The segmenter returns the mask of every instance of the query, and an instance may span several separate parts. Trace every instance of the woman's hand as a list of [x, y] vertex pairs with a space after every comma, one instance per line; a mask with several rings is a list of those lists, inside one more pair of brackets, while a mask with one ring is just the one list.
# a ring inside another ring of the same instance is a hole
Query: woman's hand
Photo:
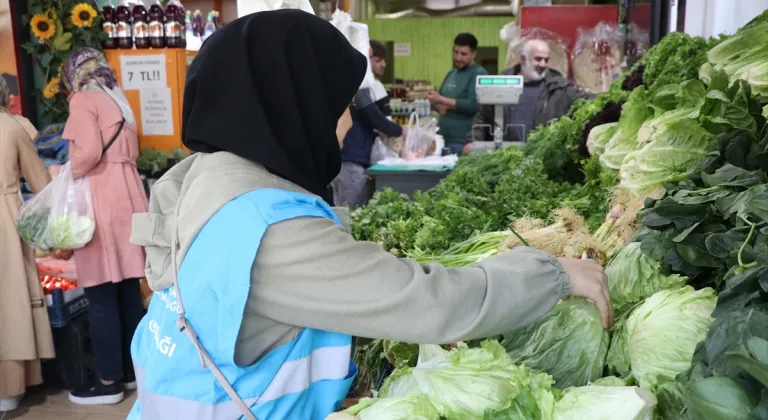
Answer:
[[570, 278], [570, 284], [571, 296], [583, 297], [592, 300], [598, 308], [601, 314], [602, 324], [604, 328], [612, 327], [614, 320], [614, 315], [608, 287], [606, 275], [602, 267], [593, 260], [585, 259], [557, 258]]

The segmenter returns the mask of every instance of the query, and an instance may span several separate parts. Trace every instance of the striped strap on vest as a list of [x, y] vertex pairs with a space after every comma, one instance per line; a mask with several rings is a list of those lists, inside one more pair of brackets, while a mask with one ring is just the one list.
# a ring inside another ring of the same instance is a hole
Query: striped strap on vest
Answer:
[[185, 311], [178, 282], [177, 247], [180, 246], [178, 235], [178, 222], [179, 211], [181, 200], [176, 205], [172, 231], [171, 246], [171, 263], [173, 267], [174, 273], [173, 279], [175, 291], [177, 296], [178, 307], [180, 315], [177, 321], [177, 326], [180, 331], [184, 333], [196, 349], [201, 361], [202, 367], [211, 371], [219, 383], [224, 389], [229, 397], [236, 403], [243, 415], [248, 420], [257, 420], [255, 416], [231, 385], [200, 342], [197, 335], [188, 321], [185, 316]]

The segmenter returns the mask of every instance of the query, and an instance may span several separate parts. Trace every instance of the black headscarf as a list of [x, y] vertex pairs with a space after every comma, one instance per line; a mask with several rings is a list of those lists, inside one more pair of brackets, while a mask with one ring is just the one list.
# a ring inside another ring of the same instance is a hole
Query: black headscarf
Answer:
[[182, 133], [184, 145], [193, 151], [209, 153], [227, 151], [265, 166], [271, 173], [290, 181], [329, 201], [327, 186], [340, 173], [341, 157], [336, 132], [337, 121], [345, 111], [362, 82], [367, 66], [366, 57], [357, 51], [337, 29], [325, 20], [299, 10], [281, 10], [252, 14], [233, 21], [215, 33], [205, 42], [188, 70], [184, 95]]

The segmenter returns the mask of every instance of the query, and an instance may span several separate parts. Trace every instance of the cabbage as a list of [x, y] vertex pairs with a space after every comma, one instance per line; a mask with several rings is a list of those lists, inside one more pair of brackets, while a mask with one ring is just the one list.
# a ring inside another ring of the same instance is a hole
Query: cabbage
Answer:
[[616, 170], [620, 169], [626, 155], [630, 152], [635, 150], [637, 146], [637, 132], [644, 122], [653, 116], [650, 101], [644, 87], [640, 86], [633, 90], [626, 103], [622, 106], [622, 110], [616, 131], [606, 145], [603, 153], [600, 157], [600, 163], [604, 167]]
[[618, 128], [618, 122], [608, 123], [596, 126], [591, 129], [588, 135], [587, 142], [587, 148], [591, 156], [600, 156], [604, 151], [606, 145]]
[[533, 324], [505, 334], [502, 344], [511, 357], [514, 363], [523, 363], [530, 368], [540, 370], [552, 375], [558, 388], [565, 388], [584, 385], [601, 377], [610, 340], [608, 332], [602, 327], [600, 313], [594, 303], [580, 298], [574, 298], [558, 303], [553, 310]]
[[704, 340], [712, 320], [711, 315], [715, 307], [716, 297], [714, 290], [708, 287], [697, 291], [688, 286], [675, 290], [664, 290], [656, 293], [635, 309], [629, 316], [626, 322], [626, 341], [631, 372], [640, 386], [653, 392], [663, 380], [671, 380], [691, 366], [692, 357], [697, 344]]
[[562, 398], [556, 403], [554, 416], [555, 420], [635, 420], [652, 420], [657, 400], [653, 394], [641, 388], [624, 386], [586, 386], [567, 389]]
[[379, 398], [363, 398], [355, 406], [348, 408], [345, 412], [353, 415], [357, 415], [360, 420], [439, 420], [440, 416], [437, 411], [427, 399], [425, 396], [417, 394], [405, 397]]
[[688, 171], [692, 170], [705, 159], [707, 155], [715, 146], [712, 135], [706, 130], [700, 127], [695, 121], [688, 119], [681, 119], [671, 124], [642, 148], [627, 154], [620, 169], [620, 186], [625, 188], [635, 196], [642, 196], [656, 191], [665, 183], [673, 183], [687, 178]]
[[668, 275], [661, 274], [662, 263], [646, 256], [641, 250], [641, 242], [632, 242], [623, 246], [608, 264], [605, 270], [608, 280], [611, 299], [615, 308], [620, 308], [625, 305], [639, 302], [661, 290], [677, 289], [685, 285], [687, 278], [676, 274]]
[[684, 418], [684, 414], [687, 409], [686, 402], [685, 387], [682, 383], [675, 381], [663, 381], [658, 385], [655, 393], [658, 401], [657, 412], [657, 420], [678, 420]]
[[[531, 413], [531, 418], [541, 418], [551, 411], [554, 397], [548, 390], [553, 381], [549, 375], [532, 371], [523, 366], [516, 366], [500, 344], [496, 341], [486, 340], [477, 348], [459, 347], [448, 352], [435, 345], [420, 345], [420, 361], [416, 367], [405, 367], [396, 369], [383, 385], [379, 393], [381, 397], [404, 397], [424, 394], [441, 416], [451, 419], [462, 419], [483, 418], [485, 413], [503, 409], [513, 411]], [[431, 356], [422, 358], [422, 352]]]
[[91, 241], [95, 230], [95, 221], [89, 217], [81, 216], [72, 216], [64, 215], [50, 219], [48, 226], [48, 232], [51, 244], [55, 248], [65, 250], [78, 249], [83, 247]]

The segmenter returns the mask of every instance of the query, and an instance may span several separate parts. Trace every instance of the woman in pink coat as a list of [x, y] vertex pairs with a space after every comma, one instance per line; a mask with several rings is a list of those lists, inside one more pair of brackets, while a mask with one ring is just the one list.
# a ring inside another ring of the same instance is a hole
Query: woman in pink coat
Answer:
[[145, 255], [142, 248], [129, 242], [133, 214], [147, 211], [148, 201], [136, 167], [139, 151], [135, 118], [102, 53], [94, 49], [82, 48], [73, 51], [64, 64], [61, 73], [63, 91], [69, 95], [70, 114], [62, 136], [69, 140], [71, 169], [74, 178], [88, 176], [92, 197], [96, 226], [92, 241], [83, 248], [74, 251], [79, 284], [83, 286], [89, 302], [90, 331], [97, 381], [89, 387], [71, 391], [69, 400], [78, 404], [115, 404], [123, 399], [123, 387], [130, 388], [135, 385], [135, 376], [130, 355], [130, 343], [135, 330], [144, 313], [140, 296], [139, 279], [144, 276]]

